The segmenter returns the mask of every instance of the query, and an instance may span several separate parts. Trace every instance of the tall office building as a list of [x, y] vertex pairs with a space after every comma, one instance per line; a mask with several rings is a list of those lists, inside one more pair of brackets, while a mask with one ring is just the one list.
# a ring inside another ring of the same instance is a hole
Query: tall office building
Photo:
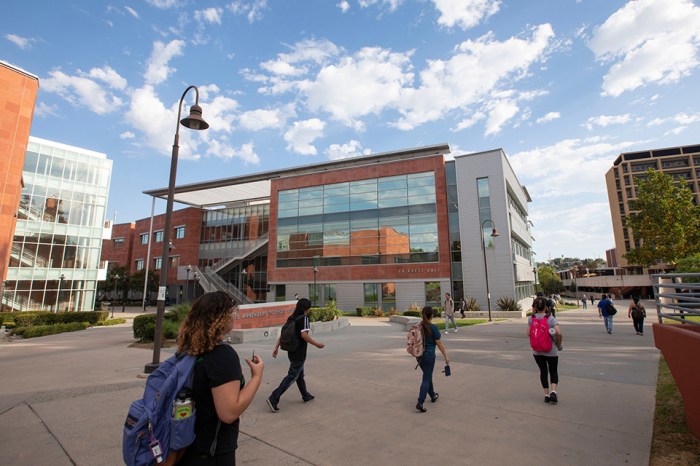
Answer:
[[690, 189], [695, 195], [695, 203], [700, 202], [700, 145], [692, 145], [635, 152], [623, 153], [618, 156], [611, 167], [605, 175], [616, 248], [615, 252], [617, 263], [621, 268], [635, 266], [627, 262], [623, 255], [639, 245], [639, 240], [634, 237], [634, 232], [624, 226], [626, 217], [631, 212], [631, 201], [636, 200], [638, 180], [645, 177], [644, 172], [650, 169], [663, 172], [671, 176], [676, 180], [684, 179]]
[[3, 305], [15, 310], [87, 311], [93, 309], [97, 280], [104, 279], [104, 267], [100, 267], [100, 257], [112, 162], [103, 154], [30, 136], [24, 162], [23, 176], [24, 180], [3, 298]]

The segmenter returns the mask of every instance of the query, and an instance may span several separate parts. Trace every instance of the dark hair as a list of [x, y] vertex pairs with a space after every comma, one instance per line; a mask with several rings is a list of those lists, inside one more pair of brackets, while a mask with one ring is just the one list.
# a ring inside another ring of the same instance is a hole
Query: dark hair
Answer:
[[186, 352], [192, 355], [197, 356], [210, 351], [218, 344], [223, 335], [223, 330], [232, 317], [230, 312], [234, 307], [234, 302], [228, 294], [222, 291], [217, 291], [210, 293], [206, 293], [195, 301], [180, 327], [177, 339], [178, 347], [178, 352]]
[[636, 304], [638, 304], [640, 299], [640, 297], [638, 296], [633, 296], [633, 302]]
[[608, 295], [607, 297], [607, 294], [603, 294], [602, 297], [602, 299], [607, 299]]
[[545, 298], [541, 297], [537, 297], [533, 302], [533, 307], [536, 311], [541, 312], [545, 310], [547, 305]]
[[434, 313], [433, 307], [429, 306], [425, 306], [422, 310], [422, 324], [425, 330], [426, 334], [430, 334], [430, 327], [429, 325]]
[[305, 298], [299, 298], [301, 299], [297, 300], [296, 307], [292, 315], [294, 316], [298, 316], [304, 314], [306, 310], [307, 310], [311, 308], [311, 303], [309, 299]]

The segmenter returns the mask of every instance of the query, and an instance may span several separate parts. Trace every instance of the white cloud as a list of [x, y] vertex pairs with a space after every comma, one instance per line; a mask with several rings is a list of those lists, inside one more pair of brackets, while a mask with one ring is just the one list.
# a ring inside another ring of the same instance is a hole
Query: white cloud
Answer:
[[544, 123], [555, 120], [560, 118], [561, 116], [559, 112], [549, 112], [542, 117], [541, 117], [536, 120], [536, 123], [541, 124], [539, 123]]
[[313, 145], [313, 141], [322, 136], [326, 123], [317, 118], [313, 118], [308, 120], [294, 122], [292, 126], [284, 135], [284, 140], [288, 143], [286, 149], [304, 155], [317, 155], [317, 149]]
[[433, 0], [435, 6], [440, 13], [438, 20], [438, 24], [451, 28], [456, 25], [464, 29], [468, 29], [477, 25], [482, 21], [499, 11], [500, 4], [500, 0]]
[[51, 116], [56, 117], [60, 116], [59, 108], [55, 105], [50, 105], [43, 102], [39, 102], [35, 109], [34, 116], [44, 118]]
[[106, 83], [110, 88], [115, 89], [122, 90], [126, 89], [127, 85], [127, 80], [120, 75], [114, 70], [110, 66], [105, 66], [101, 68], [92, 68], [88, 74], [89, 77], [93, 78], [98, 79]]
[[104, 89], [97, 83], [91, 79], [83, 76], [70, 76], [58, 70], [49, 72], [50, 77], [40, 80], [41, 84], [42, 90], [59, 95], [76, 107], [83, 106], [87, 107], [91, 111], [100, 115], [113, 112], [119, 109], [123, 104], [122, 99]]
[[137, 18], [139, 18], [139, 16], [138, 12], [134, 9], [128, 6], [125, 6], [126, 11], [134, 17]]
[[171, 8], [179, 5], [181, 1], [177, 0], [145, 0], [150, 4], [158, 8], [165, 9]]
[[700, 9], [690, 0], [635, 0], [629, 2], [610, 16], [602, 25], [597, 28], [588, 44], [600, 63], [613, 63], [603, 79], [602, 94], [615, 97], [625, 92], [653, 83], [666, 84], [675, 82], [687, 75], [700, 64], [697, 51], [700, 46]]
[[454, 132], [463, 130], [471, 127], [480, 121], [484, 120], [486, 114], [482, 112], [477, 112], [467, 117], [469, 118], [464, 119], [458, 123], [456, 127], [452, 131]]
[[345, 144], [333, 144], [328, 147], [325, 152], [329, 160], [338, 160], [370, 154], [371, 150], [362, 148], [362, 144], [356, 140], [351, 140]]
[[488, 136], [496, 134], [500, 132], [503, 125], [517, 114], [519, 108], [513, 100], [500, 100], [492, 103], [487, 120], [486, 125], [485, 135]]
[[[212, 133], [223, 132], [228, 133], [232, 132], [234, 128], [235, 112], [239, 105], [237, 101], [228, 97], [222, 96], [216, 96], [210, 102], [203, 104], [200, 98], [200, 105], [203, 110], [203, 118], [210, 126], [207, 133]], [[189, 111], [189, 105], [182, 112]], [[209, 139], [208, 136], [204, 138]]]
[[207, 151], [207, 155], [213, 155], [220, 158], [227, 159], [237, 158], [248, 164], [260, 164], [260, 159], [257, 153], [255, 152], [253, 143], [250, 142], [242, 145], [239, 149], [218, 140], [211, 140]]
[[228, 9], [234, 14], [240, 16], [245, 15], [250, 24], [257, 20], [261, 20], [263, 16], [263, 12], [267, 7], [267, 0], [254, 0], [251, 2], [246, 2], [238, 0], [232, 2], [228, 5]]
[[280, 108], [272, 109], [258, 109], [242, 113], [239, 118], [239, 124], [241, 128], [252, 131], [258, 131], [271, 128], [281, 128], [286, 125], [287, 119], [296, 115], [292, 104]]
[[350, 9], [350, 5], [348, 1], [346, 0], [341, 0], [336, 6], [344, 13], [345, 13]]
[[700, 113], [688, 114], [683, 112], [664, 118], [657, 117], [648, 122], [647, 126], [651, 127], [654, 126], [658, 126], [666, 123], [671, 122], [683, 125], [687, 125], [695, 123], [700, 121]]
[[165, 81], [171, 73], [177, 70], [168, 66], [168, 62], [173, 58], [182, 55], [185, 44], [183, 40], [174, 40], [166, 44], [159, 41], [154, 42], [153, 50], [149, 59], [144, 77], [147, 84], [159, 84]]
[[361, 8], [367, 8], [374, 5], [378, 4], [382, 6], [387, 6], [390, 12], [395, 11], [401, 4], [405, 0], [357, 0]]
[[196, 10], [194, 13], [196, 21], [217, 24], [222, 24], [221, 18], [222, 20], [223, 9], [219, 8], [212, 8], [214, 7], [201, 10]]
[[280, 53], [276, 60], [271, 60], [261, 63], [261, 68], [275, 75], [288, 76], [298, 76], [309, 71], [307, 66], [297, 66], [297, 64], [308, 62], [312, 64], [319, 65], [326, 63], [332, 58], [338, 55], [341, 51], [335, 44], [327, 40], [321, 40], [308, 39], [299, 42], [293, 45], [289, 53]]
[[136, 137], [134, 133], [130, 131], [126, 131], [119, 134], [120, 139], [123, 139], [125, 140], [130, 139], [135, 139], [135, 137]]
[[593, 117], [588, 118], [585, 124], [585, 127], [590, 130], [592, 130], [597, 126], [602, 127], [606, 127], [613, 124], [624, 124], [629, 123], [632, 119], [630, 114], [625, 114], [621, 115], [601, 115]]
[[32, 44], [36, 39], [22, 37], [14, 34], [5, 34], [4, 38], [13, 43], [19, 47], [19, 48], [24, 50], [32, 48]]

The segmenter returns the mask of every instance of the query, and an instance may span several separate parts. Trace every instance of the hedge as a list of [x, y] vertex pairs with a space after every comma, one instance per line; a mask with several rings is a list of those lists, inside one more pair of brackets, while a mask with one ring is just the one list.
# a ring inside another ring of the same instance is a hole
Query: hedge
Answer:
[[14, 321], [17, 327], [42, 326], [42, 325], [63, 324], [77, 322], [87, 322], [92, 325], [105, 320], [108, 316], [110, 312], [104, 311], [74, 312], [60, 313], [54, 313], [44, 311], [40, 312], [25, 312], [13, 313]]
[[73, 322], [69, 323], [59, 323], [51, 325], [36, 325], [25, 327], [20, 327], [13, 330], [11, 334], [20, 336], [26, 338], [30, 338], [62, 333], [83, 330], [91, 326], [91, 324], [87, 322]]
[[[134, 338], [140, 341], [153, 341], [155, 337], [155, 330], [156, 314], [141, 314], [143, 315], [136, 316], [133, 321], [133, 332]], [[179, 328], [179, 322], [177, 322], [178, 315], [167, 311], [164, 315], [162, 338], [167, 339], [176, 339]]]

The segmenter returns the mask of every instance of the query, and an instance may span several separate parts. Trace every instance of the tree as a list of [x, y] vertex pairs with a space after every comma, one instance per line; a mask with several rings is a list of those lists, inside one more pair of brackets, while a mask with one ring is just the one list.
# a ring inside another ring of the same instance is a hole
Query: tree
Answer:
[[680, 259], [700, 251], [700, 207], [693, 205], [693, 193], [685, 186], [685, 182], [674, 183], [673, 177], [659, 171], [647, 170], [644, 178], [637, 183], [637, 198], [630, 208], [634, 211], [627, 217], [625, 226], [631, 229], [635, 238], [640, 244], [622, 256], [632, 264], [649, 266], [662, 262], [674, 265]]
[[[676, 272], [683, 273], [700, 273], [700, 253], [698, 253], [679, 260], [676, 268]], [[682, 282], [689, 283], [696, 283], [698, 279], [687, 278], [689, 277], [684, 277]]]
[[[143, 292], [145, 276], [145, 269], [141, 269], [132, 274], [129, 279], [129, 289], [134, 292], [142, 293]], [[149, 271], [148, 277], [147, 290], [149, 294], [158, 290], [159, 282], [159, 274], [154, 271]]]
[[[113, 263], [109, 265], [107, 273], [106, 280], [98, 283], [97, 289], [100, 296], [104, 296], [106, 294], [113, 293], [115, 289], [115, 283], [117, 292], [123, 296], [127, 288], [129, 277], [129, 271], [127, 267], [119, 265], [118, 263]], [[112, 298], [116, 300], [116, 297]]]
[[563, 290], [563, 285], [558, 275], [552, 267], [547, 265], [540, 265], [538, 268], [538, 279], [541, 290], [547, 295], [557, 293]]

